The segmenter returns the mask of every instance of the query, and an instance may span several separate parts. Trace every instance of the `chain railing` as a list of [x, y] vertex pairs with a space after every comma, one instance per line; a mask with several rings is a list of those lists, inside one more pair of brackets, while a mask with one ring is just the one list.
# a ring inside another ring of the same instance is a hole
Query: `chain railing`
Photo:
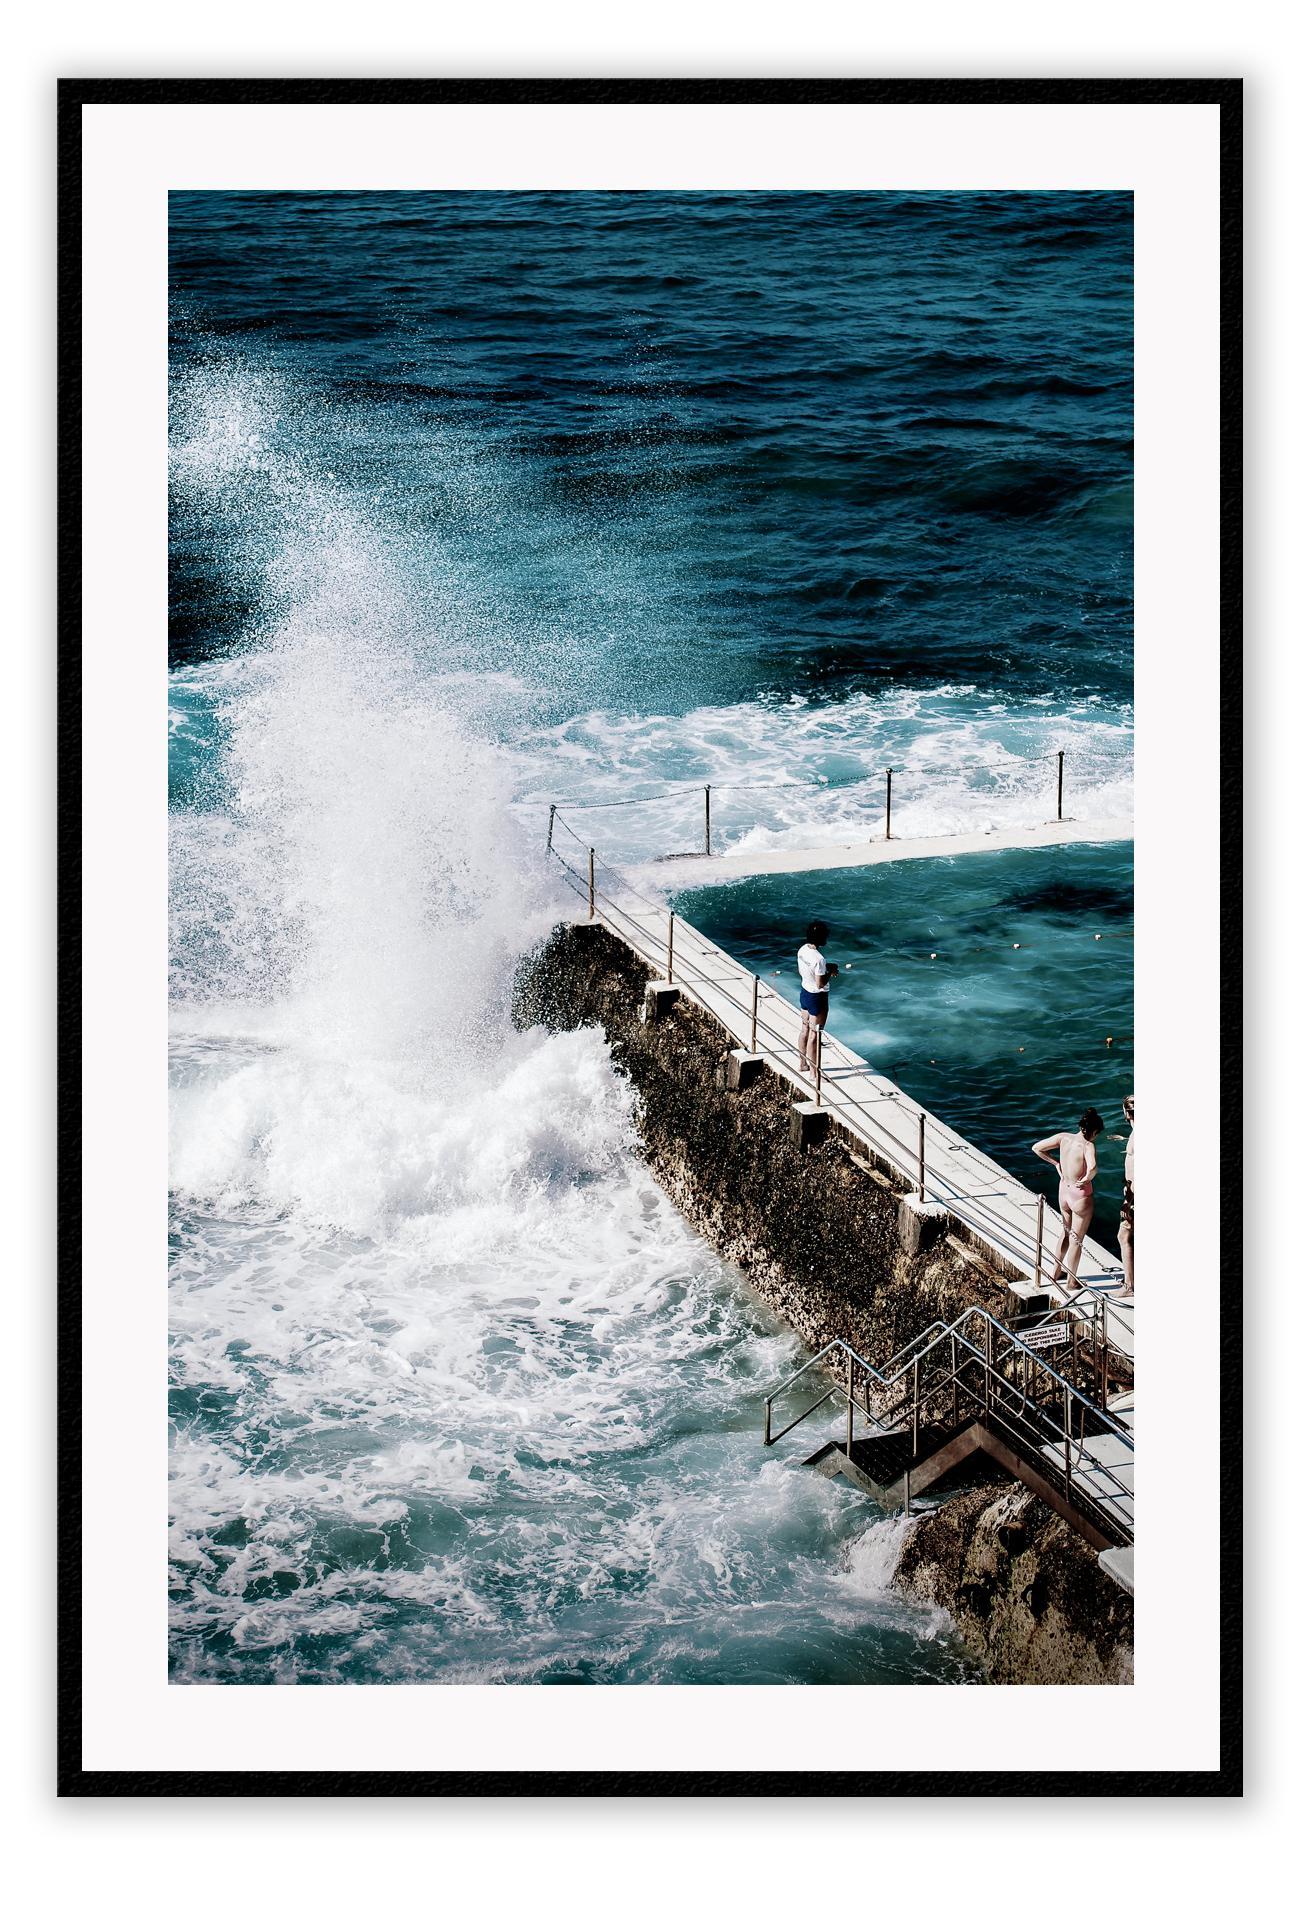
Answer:
[[[742, 1025], [747, 1010], [749, 1051], [764, 1057], [799, 1090], [804, 1091], [917, 1195], [922, 1204], [944, 1212], [979, 1235], [1026, 1279], [1039, 1283], [1043, 1274], [1043, 1199], [1039, 1199], [1034, 1233], [1022, 1229], [935, 1163], [937, 1137], [952, 1151], [969, 1149], [961, 1138], [892, 1085], [868, 1100], [859, 1089], [851, 1093], [841, 1074], [859, 1076], [865, 1063], [838, 1042], [817, 1040], [813, 1069], [801, 1074], [796, 1043], [770, 1016], [774, 1004], [792, 1010], [781, 994], [732, 961], [733, 973], [749, 990], [748, 1006], [702, 965], [692, 948], [703, 939], [658, 898], [641, 892], [579, 835], [556, 809], [548, 833], [547, 855], [591, 919], [601, 918], [648, 962], [670, 981], [705, 1010], [733, 1037], [745, 1036], [729, 1022], [722, 1001]], [[871, 1104], [895, 1106], [914, 1121], [915, 1141], [910, 1143], [868, 1109]], [[1107, 1259], [1096, 1257], [1086, 1242], [1082, 1260], [1100, 1274], [1114, 1269]], [[557, 828], [573, 843], [571, 849], [555, 842]], [[1008, 1176], [999, 1172], [998, 1196], [1003, 1196]], [[838, 1063], [827, 1067], [827, 1050]]]

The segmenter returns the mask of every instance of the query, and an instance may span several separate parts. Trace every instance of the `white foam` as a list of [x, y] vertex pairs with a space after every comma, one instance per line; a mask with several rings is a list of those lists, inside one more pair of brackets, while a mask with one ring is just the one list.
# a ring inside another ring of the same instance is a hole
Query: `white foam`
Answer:
[[951, 1636], [956, 1628], [950, 1613], [939, 1606], [901, 1596], [894, 1582], [902, 1548], [913, 1519], [897, 1513], [873, 1522], [847, 1546], [844, 1586], [853, 1601], [889, 1603], [896, 1620], [909, 1623], [918, 1636], [928, 1639]]
[[893, 1514], [872, 1523], [849, 1546], [846, 1559], [846, 1573], [853, 1592], [871, 1598], [894, 1593], [893, 1582], [903, 1543], [910, 1525], [907, 1517]]
[[[577, 832], [618, 860], [700, 849], [703, 844], [703, 783], [710, 783], [713, 852], [857, 843], [884, 828], [885, 768], [894, 768], [892, 827], [903, 838], [1045, 822], [1056, 813], [1056, 750], [1066, 750], [1066, 811], [1083, 820], [1125, 820], [1132, 812], [1132, 723], [1129, 714], [1107, 714], [1093, 699], [1047, 708], [1039, 696], [1016, 703], [971, 686], [851, 694], [829, 703], [767, 697], [735, 706], [698, 708], [682, 716], [624, 716], [600, 710], [527, 738], [511, 755], [522, 802], [571, 794], [580, 802], [628, 804], [563, 810]], [[545, 807], [519, 806], [520, 826], [533, 835], [546, 826]]]

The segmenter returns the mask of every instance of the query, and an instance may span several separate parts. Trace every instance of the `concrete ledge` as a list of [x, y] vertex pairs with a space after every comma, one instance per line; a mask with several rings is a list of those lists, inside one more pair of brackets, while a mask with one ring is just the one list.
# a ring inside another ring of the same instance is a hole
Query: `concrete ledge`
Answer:
[[829, 1113], [826, 1108], [817, 1106], [808, 1100], [791, 1105], [789, 1120], [790, 1134], [801, 1153], [823, 1142], [829, 1134]]
[[898, 1207], [898, 1232], [900, 1247], [906, 1256], [921, 1256], [937, 1243], [945, 1231], [948, 1220], [947, 1213], [932, 1202], [922, 1203], [917, 1193], [911, 1193], [900, 1199]]
[[861, 1140], [856, 1134], [850, 1133], [846, 1147], [846, 1151], [850, 1163], [867, 1177], [879, 1188], [893, 1194], [897, 1188], [893, 1181], [878, 1166], [869, 1155], [864, 1155]]
[[730, 1091], [742, 1090], [756, 1082], [762, 1075], [765, 1064], [763, 1057], [740, 1049], [732, 1049], [727, 1056], [725, 1064], [725, 1088]]
[[666, 1015], [677, 1003], [680, 997], [680, 989], [675, 985], [665, 981], [653, 981], [646, 984], [644, 998], [645, 1018], [646, 1024], [651, 1024]]
[[1044, 1284], [1036, 1286], [1032, 1278], [1012, 1281], [1009, 1286], [1012, 1293], [1020, 1302], [1024, 1310], [1046, 1312], [1050, 1307], [1050, 1289]]
[[761, 875], [815, 871], [841, 866], [854, 867], [893, 861], [1078, 843], [1101, 843], [1133, 839], [1132, 822], [1065, 819], [971, 834], [930, 837], [877, 838], [853, 844], [828, 844], [818, 848], [797, 850], [771, 849], [747, 854], [673, 855], [626, 870], [632, 884], [656, 883], [674, 892]]
[[1134, 1546], [1118, 1547], [1100, 1551], [1097, 1559], [1102, 1570], [1125, 1590], [1131, 1597], [1134, 1593], [1135, 1555]]

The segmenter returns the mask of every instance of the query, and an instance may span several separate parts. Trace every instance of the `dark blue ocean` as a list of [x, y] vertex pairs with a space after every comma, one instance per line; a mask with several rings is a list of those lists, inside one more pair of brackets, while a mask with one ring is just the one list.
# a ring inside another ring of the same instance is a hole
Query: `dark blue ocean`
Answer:
[[[179, 1680], [917, 1681], [969, 1673], [940, 1618], [888, 1590], [894, 1528], [848, 1493], [761, 1450], [759, 1400], [802, 1351], [665, 1203], [637, 1158], [628, 1099], [597, 1035], [518, 1035], [508, 1025], [511, 972], [556, 905], [542, 856], [548, 803], [615, 861], [698, 848], [701, 783], [712, 784], [713, 850], [855, 841], [881, 826], [885, 767], [894, 768], [894, 831], [928, 835], [1049, 819], [1063, 750], [1067, 814], [1123, 822], [1132, 802], [1132, 213], [1126, 194], [180, 194], [171, 197], [172, 1675]], [[775, 972], [819, 912], [854, 962], [837, 996], [838, 1030], [969, 1137], [1037, 1185], [1029, 1144], [1096, 1102], [1113, 1131], [1132, 1077], [1131, 850], [1080, 846], [722, 886], [680, 904], [744, 959]], [[1112, 1239], [1121, 1153], [1104, 1147], [1097, 1234]]]

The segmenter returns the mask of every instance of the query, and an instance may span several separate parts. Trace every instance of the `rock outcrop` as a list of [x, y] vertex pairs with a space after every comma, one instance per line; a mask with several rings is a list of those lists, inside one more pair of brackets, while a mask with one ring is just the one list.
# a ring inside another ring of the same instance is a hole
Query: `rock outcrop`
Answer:
[[1127, 1683], [1133, 1679], [1133, 1600], [1101, 1570], [1089, 1545], [1025, 1487], [1018, 1486], [974, 1487], [948, 1499], [937, 1510], [913, 1518], [904, 1538], [894, 1576], [894, 1585], [923, 1601], [938, 1604], [950, 1612], [970, 1654], [991, 1681], [1022, 1684]]

